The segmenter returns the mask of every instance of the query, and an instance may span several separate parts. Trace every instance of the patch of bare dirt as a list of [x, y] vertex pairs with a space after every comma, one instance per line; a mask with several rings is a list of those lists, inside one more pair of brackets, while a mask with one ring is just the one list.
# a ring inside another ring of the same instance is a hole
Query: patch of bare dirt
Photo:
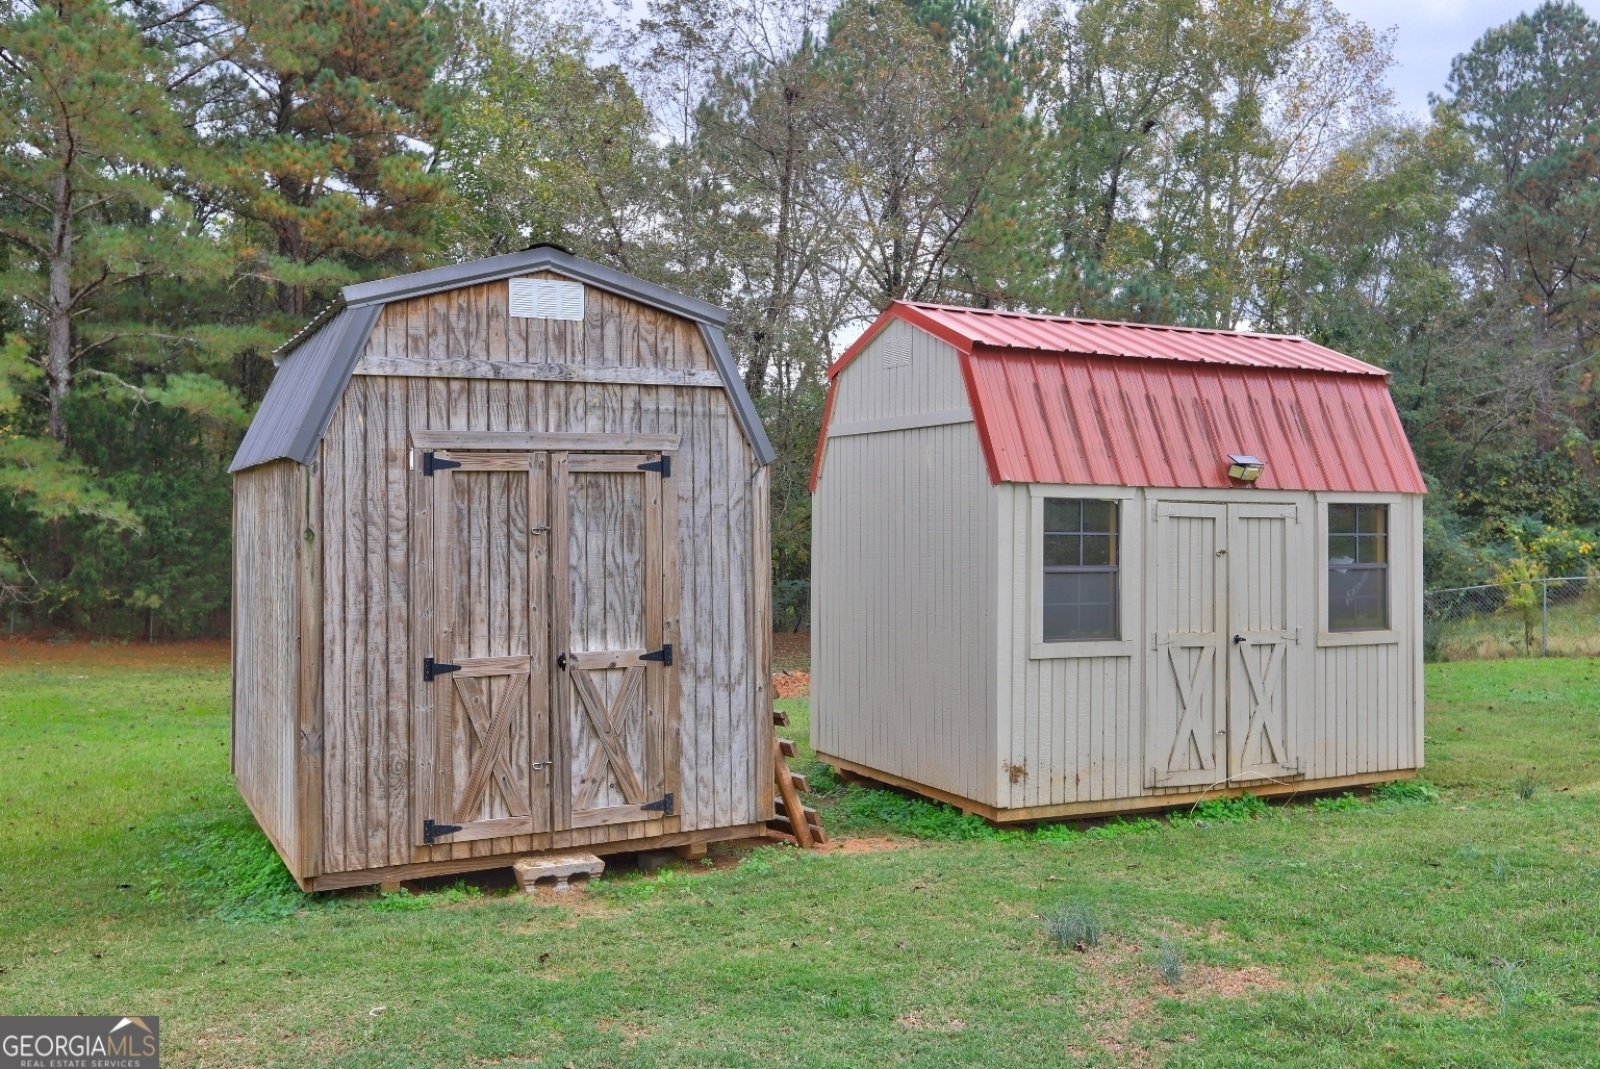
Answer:
[[[1158, 1001], [1166, 997], [1186, 1001], [1211, 997], [1252, 998], [1270, 992], [1288, 989], [1290, 985], [1265, 966], [1228, 967], [1188, 965], [1179, 984], [1170, 986], [1158, 980], [1141, 944], [1109, 935], [1098, 946], [1074, 955], [1100, 987], [1100, 997], [1085, 1007], [1085, 1025], [1097, 1048], [1123, 1065], [1145, 1068], [1165, 1060], [1165, 1052], [1135, 1038], [1137, 1028], [1156, 1014]], [[1192, 942], [1219, 942], [1227, 937], [1219, 923], [1205, 930], [1176, 925]], [[1075, 1050], [1081, 1058], [1089, 1052]]]
[[1371, 956], [1365, 959], [1366, 971], [1393, 981], [1397, 987], [1387, 995], [1388, 1001], [1409, 1012], [1422, 1013], [1442, 1013], [1461, 1018], [1481, 1017], [1490, 1014], [1490, 1006], [1477, 997], [1460, 998], [1446, 994], [1440, 981], [1420, 960], [1405, 956]]
[[775, 697], [780, 698], [808, 697], [809, 693], [810, 676], [808, 671], [791, 671], [776, 672], [773, 678], [773, 689]]
[[823, 848], [846, 854], [864, 854], [901, 849], [908, 845], [905, 841], [882, 837], [832, 838]]
[[230, 647], [228, 639], [202, 639], [154, 643], [106, 639], [45, 637], [41, 634], [0, 637], [0, 668], [70, 665], [84, 669], [125, 668], [129, 667], [223, 669], [228, 668]]

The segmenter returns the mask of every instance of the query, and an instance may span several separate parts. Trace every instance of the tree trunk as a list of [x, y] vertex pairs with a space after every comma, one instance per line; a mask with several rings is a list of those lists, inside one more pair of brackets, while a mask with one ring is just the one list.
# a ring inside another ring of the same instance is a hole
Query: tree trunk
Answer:
[[74, 192], [64, 167], [56, 176], [52, 210], [52, 230], [49, 257], [49, 299], [46, 328], [47, 338], [45, 370], [48, 392], [48, 433], [58, 441], [66, 441], [66, 430], [63, 411], [71, 386], [71, 325], [72, 300], [71, 277], [72, 255], [72, 204]]

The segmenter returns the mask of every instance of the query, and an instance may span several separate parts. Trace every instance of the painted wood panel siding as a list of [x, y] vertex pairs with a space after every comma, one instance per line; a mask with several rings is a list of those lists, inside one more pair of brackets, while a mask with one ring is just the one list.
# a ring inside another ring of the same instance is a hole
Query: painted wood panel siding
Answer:
[[838, 428], [865, 421], [919, 414], [965, 412], [970, 419], [970, 406], [956, 351], [946, 343], [905, 322], [895, 321], [888, 325], [838, 378], [829, 428]]
[[[425, 640], [407, 618], [418, 555], [408, 540], [408, 518], [417, 506], [418, 475], [407, 470], [410, 434], [418, 430], [644, 433], [681, 434], [672, 469], [678, 504], [681, 623], [676, 673], [681, 689], [681, 826], [685, 831], [754, 822], [770, 816], [770, 786], [759, 782], [772, 727], [761, 674], [769, 671], [768, 639], [753, 634], [750, 599], [765, 587], [751, 569], [768, 565], [753, 549], [767, 485], [723, 391], [699, 387], [356, 375], [339, 406], [322, 445], [325, 516], [325, 860], [328, 873], [609, 841], [636, 834], [626, 825], [426, 847], [412, 846], [410, 720]], [[382, 312], [364, 356], [412, 360], [487, 360], [609, 367], [712, 368], [712, 361], [695, 324], [590, 287], [582, 323], [509, 317], [506, 283], [499, 282], [391, 304]]]
[[[994, 730], [993, 707], [995, 540], [993, 497], [973, 423], [969, 422], [830, 438], [825, 454], [813, 515], [813, 613], [812, 742], [818, 750], [976, 800], [993, 801]], [[924, 411], [942, 412], [954, 407], [960, 382], [954, 350], [920, 334], [909, 365], [884, 372], [878, 346], [896, 343], [896, 323], [839, 377], [833, 425]]]
[[305, 522], [306, 470], [297, 463], [281, 461], [240, 472], [234, 482], [234, 610], [232, 650], [233, 709], [232, 757], [238, 788], [261, 825], [285, 858], [298, 858], [296, 749], [298, 745], [300, 663], [299, 644], [300, 545]]
[[[997, 488], [999, 588], [998, 640], [995, 652], [998, 681], [997, 760], [991, 767], [1000, 806], [1007, 808], [1123, 798], [1142, 793], [1140, 768], [1143, 756], [1142, 655], [1030, 659], [1031, 590], [1043, 577], [1034, 574], [1029, 550], [1034, 512], [1028, 485], [1002, 484]], [[1137, 637], [1143, 633], [1143, 597], [1129, 598], [1123, 633]], [[1123, 556], [1122, 582], [1142, 584], [1142, 560]], [[1143, 502], [1136, 498], [1123, 502], [1124, 525], [1143, 522]]]
[[[1135, 598], [1142, 618], [1130, 618], [1125, 633], [1139, 639], [1128, 657], [1029, 657], [1030, 588], [1041, 580], [1030, 567], [1029, 540], [1035, 536], [1029, 486], [1004, 483], [997, 488], [1000, 633], [995, 651], [997, 679], [997, 785], [1000, 808], [1059, 805], [1181, 793], [1193, 786], [1147, 787], [1140, 767], [1146, 744], [1150, 630], [1148, 597]], [[1304, 575], [1295, 619], [1283, 622], [1301, 633], [1292, 664], [1305, 674], [1290, 708], [1296, 750], [1305, 763], [1305, 781], [1413, 769], [1421, 765], [1421, 599], [1419, 574], [1420, 497], [1386, 497], [1391, 503], [1392, 610], [1399, 641], [1319, 646], [1317, 636], [1323, 612], [1314, 573]], [[1161, 543], [1149, 531], [1151, 504], [1160, 500], [1258, 504], [1267, 496], [1257, 492], [1141, 490], [1124, 504], [1125, 522], [1145, 525], [1141, 556], [1123, 561], [1123, 581], [1151, 587]], [[1298, 540], [1297, 567], [1306, 571], [1327, 567], [1317, 510], [1327, 507], [1322, 495], [1271, 495], [1271, 499], [1298, 502], [1301, 521], [1288, 527], [1288, 536]], [[1244, 604], [1229, 607], [1230, 622], [1270, 622], [1263, 599], [1271, 590], [1248, 578], [1235, 587]], [[1249, 534], [1259, 521], [1241, 522], [1242, 545], [1228, 547], [1230, 567], [1250, 558]]]

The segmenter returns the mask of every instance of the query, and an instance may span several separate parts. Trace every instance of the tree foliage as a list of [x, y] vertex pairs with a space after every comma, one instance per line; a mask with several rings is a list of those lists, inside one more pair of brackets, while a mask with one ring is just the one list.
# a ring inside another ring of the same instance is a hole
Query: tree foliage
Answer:
[[727, 307], [729, 338], [779, 454], [772, 479], [775, 576], [792, 594], [809, 575], [809, 470], [831, 358], [890, 300], [911, 299], [1302, 334], [1391, 370], [1395, 397], [1430, 485], [1424, 564], [1431, 583], [1489, 579], [1520, 558], [1568, 568], [1600, 520], [1595, 358], [1600, 322], [1600, 28], [1575, 3], [1548, 2], [1485, 34], [1453, 64], [1426, 119], [1397, 114], [1382, 87], [1392, 41], [1322, 0], [800, 0], [648, 0], [635, 24], [594, 0], [61, 0], [0, 7], [0, 398], [0, 598], [28, 603], [35, 620], [118, 631], [189, 632], [218, 625], [227, 599], [228, 458], [271, 377], [270, 351], [351, 281], [549, 242]]

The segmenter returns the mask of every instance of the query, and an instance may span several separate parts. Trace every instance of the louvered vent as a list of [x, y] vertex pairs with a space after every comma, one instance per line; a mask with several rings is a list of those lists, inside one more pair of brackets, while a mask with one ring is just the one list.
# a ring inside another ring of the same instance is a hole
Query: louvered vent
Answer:
[[580, 321], [584, 319], [584, 287], [581, 283], [543, 279], [510, 279], [509, 284], [509, 310], [512, 317]]
[[909, 339], [887, 340], [884, 345], [883, 364], [884, 368], [891, 369], [909, 366], [911, 359]]

